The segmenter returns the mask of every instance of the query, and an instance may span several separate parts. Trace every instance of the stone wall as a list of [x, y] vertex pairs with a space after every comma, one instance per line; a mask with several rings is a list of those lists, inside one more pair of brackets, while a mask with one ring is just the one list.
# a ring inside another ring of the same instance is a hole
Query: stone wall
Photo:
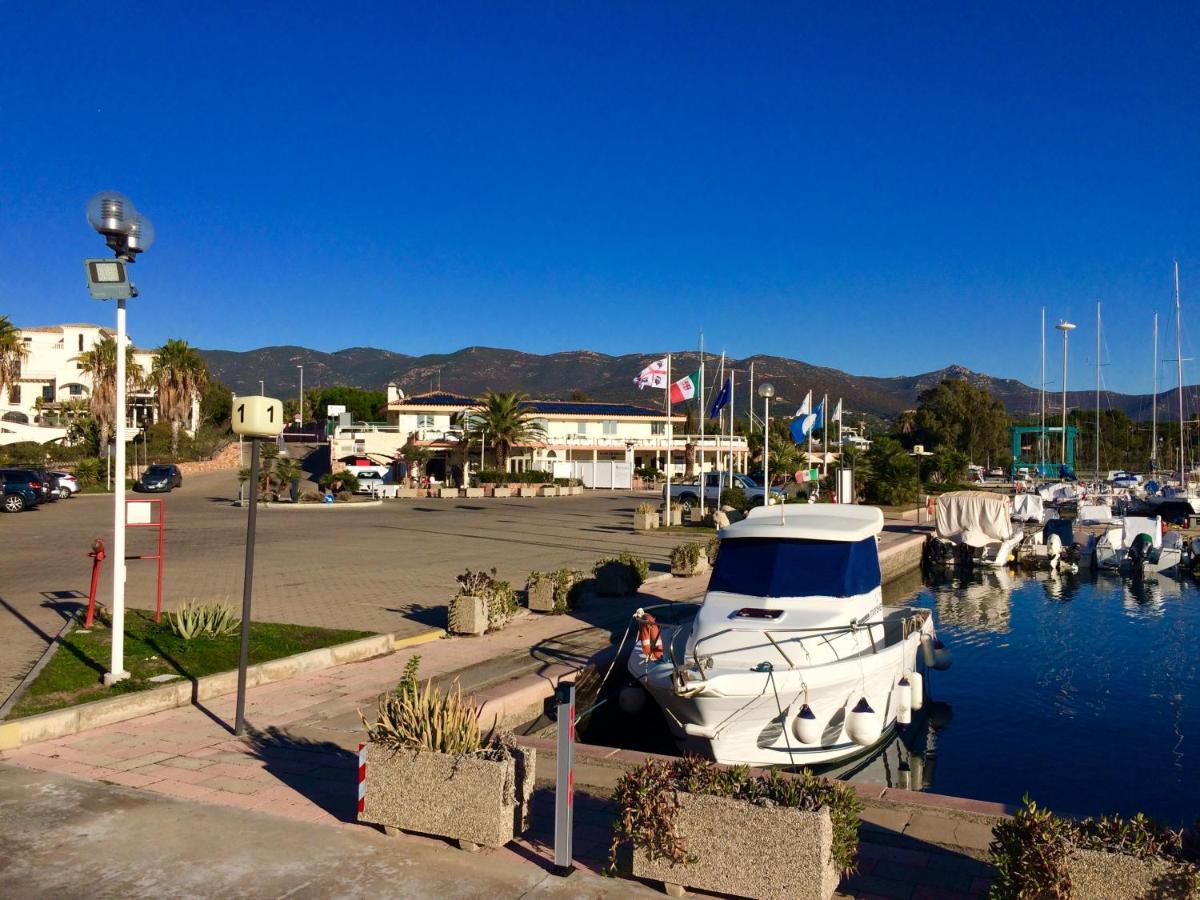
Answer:
[[180, 471], [184, 476], [207, 472], [226, 470], [238, 470], [241, 466], [240, 449], [236, 440], [217, 453], [212, 459], [192, 462], [183, 462], [178, 464]]

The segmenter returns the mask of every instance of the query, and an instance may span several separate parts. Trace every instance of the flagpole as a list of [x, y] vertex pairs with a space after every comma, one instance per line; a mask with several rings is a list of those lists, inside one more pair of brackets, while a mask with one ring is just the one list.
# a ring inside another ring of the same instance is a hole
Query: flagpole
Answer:
[[705, 373], [704, 336], [702, 328], [700, 334], [700, 373], [699, 396], [700, 442], [699, 502], [700, 516], [702, 521], [705, 513], [706, 489], [704, 454], [705, 421], [707, 412], [705, 406]]
[[[720, 497], [724, 489], [724, 475], [725, 467], [721, 464], [720, 453], [725, 444], [724, 427], [725, 410], [723, 406], [719, 411], [718, 427], [719, 433], [716, 471], [718, 476], [718, 488], [717, 501], [714, 506], [715, 510], [720, 508]], [[725, 351], [723, 350], [721, 356], [719, 382], [721, 386], [720, 391], [725, 390]]]
[[672, 504], [671, 488], [672, 474], [671, 476], [673, 453], [673, 429], [671, 413], [671, 353], [666, 356], [667, 364], [667, 374], [665, 388], [665, 404], [667, 416], [666, 427], [667, 444], [666, 463], [666, 526], [673, 525], [671, 512]]
[[749, 412], [749, 431], [753, 432], [755, 424], [755, 416], [753, 410], [754, 384], [754, 362], [751, 360], [749, 374], [749, 393], [750, 399], [749, 403], [750, 407]]
[[729, 414], [729, 479], [728, 483], [732, 488], [733, 484], [734, 463], [732, 454], [733, 446], [735, 412], [735, 390], [736, 370], [730, 369], [730, 383], [731, 389], [730, 393]]
[[825, 393], [822, 408], [823, 451], [822, 470], [822, 477], [827, 477], [828, 439], [829, 426], [828, 419], [828, 393]]

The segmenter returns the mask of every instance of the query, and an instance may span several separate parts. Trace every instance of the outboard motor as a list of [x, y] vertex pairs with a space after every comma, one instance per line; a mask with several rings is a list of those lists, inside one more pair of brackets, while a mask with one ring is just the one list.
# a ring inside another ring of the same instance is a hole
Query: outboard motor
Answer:
[[1128, 552], [1131, 569], [1135, 575], [1141, 575], [1153, 549], [1153, 540], [1149, 534], [1141, 533], [1136, 536]]

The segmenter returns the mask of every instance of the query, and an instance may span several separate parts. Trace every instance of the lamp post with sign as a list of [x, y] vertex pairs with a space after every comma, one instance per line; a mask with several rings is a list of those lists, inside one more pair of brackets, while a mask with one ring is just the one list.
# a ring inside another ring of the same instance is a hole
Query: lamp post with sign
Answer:
[[115, 259], [86, 259], [84, 265], [91, 297], [100, 300], [116, 300], [115, 403], [115, 461], [113, 562], [112, 627], [110, 670], [102, 677], [105, 685], [112, 685], [129, 677], [123, 658], [125, 566], [125, 484], [127, 423], [126, 412], [126, 300], [137, 296], [137, 289], [128, 279], [127, 265], [134, 264], [137, 255], [153, 244], [154, 230], [149, 220], [139, 213], [128, 198], [116, 191], [104, 191], [93, 196], [87, 205], [87, 218], [92, 227], [105, 238], [106, 244], [114, 253]]
[[232, 409], [231, 418], [232, 431], [249, 440], [251, 446], [250, 500], [247, 528], [237, 693], [234, 734], [240, 736], [244, 731], [244, 713], [251, 613], [257, 505], [260, 463], [260, 440], [277, 438], [283, 428], [283, 408], [279, 400], [262, 396], [248, 396], [237, 399]]

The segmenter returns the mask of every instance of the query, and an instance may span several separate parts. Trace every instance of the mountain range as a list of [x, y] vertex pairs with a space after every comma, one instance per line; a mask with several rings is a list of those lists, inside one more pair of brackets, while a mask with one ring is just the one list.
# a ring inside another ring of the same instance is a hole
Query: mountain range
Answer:
[[[295, 346], [276, 346], [247, 351], [201, 350], [213, 375], [241, 395], [258, 392], [260, 378], [268, 394], [285, 398], [296, 395], [301, 365], [306, 389], [342, 385], [381, 390], [391, 381], [410, 395], [437, 389], [476, 397], [489, 390], [521, 391], [540, 399], [568, 399], [577, 394], [600, 401], [660, 404], [663, 396], [655, 390], [638, 391], [633, 377], [655, 357], [647, 354], [609, 355], [583, 350], [540, 355], [505, 349], [469, 347], [451, 353], [414, 356], [374, 348], [356, 347], [328, 353]], [[752, 364], [756, 386], [767, 380], [775, 386], [775, 400], [790, 415], [811, 389], [816, 397], [829, 394], [831, 404], [842, 397], [848, 424], [861, 418], [889, 418], [916, 406], [918, 394], [948, 378], [964, 378], [993, 392], [1014, 416], [1036, 414], [1039, 407], [1039, 390], [1017, 380], [997, 378], [957, 365], [921, 374], [891, 377], [862, 376], [783, 357], [758, 355], [725, 363], [736, 372], [735, 409], [744, 411], [749, 395], [749, 374]], [[1136, 395], [1101, 392], [1101, 408], [1122, 410], [1136, 420], [1150, 419], [1152, 395]], [[673, 379], [699, 369], [699, 353], [689, 351], [672, 355]], [[1159, 418], [1177, 420], [1175, 390], [1159, 395]], [[1095, 408], [1095, 391], [1068, 392], [1068, 408]], [[1196, 411], [1200, 393], [1198, 385], [1184, 388], [1186, 409]], [[716, 384], [719, 357], [706, 355], [706, 382]], [[1061, 394], [1047, 393], [1047, 414], [1061, 412]]]

